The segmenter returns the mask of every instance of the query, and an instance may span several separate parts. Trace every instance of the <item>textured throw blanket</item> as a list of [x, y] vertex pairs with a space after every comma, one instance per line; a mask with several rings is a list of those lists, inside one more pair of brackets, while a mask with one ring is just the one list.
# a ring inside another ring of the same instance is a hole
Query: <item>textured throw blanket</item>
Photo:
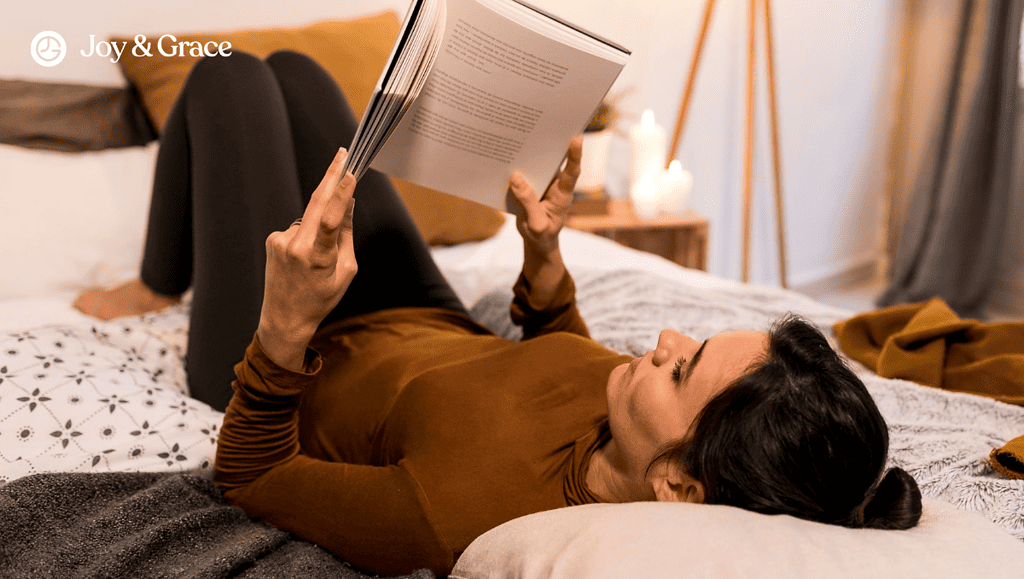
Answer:
[[[174, 577], [203, 579], [228, 578], [305, 578], [363, 579], [367, 577], [313, 544], [298, 540], [283, 531], [251, 521], [241, 509], [224, 504], [210, 476], [196, 472], [168, 473], [41, 474], [22, 478], [0, 487], [0, 576], [8, 579], [29, 578], [127, 578]], [[420, 579], [430, 579], [435, 576], [426, 569], [406, 577]]]
[[[890, 466], [901, 466], [913, 475], [926, 496], [938, 498], [965, 510], [977, 511], [1024, 541], [1024, 480], [1015, 480], [999, 475], [988, 461], [991, 452], [1020, 434], [1024, 425], [1024, 408], [977, 396], [929, 388], [907, 381], [880, 377], [860, 364], [850, 361], [878, 405], [890, 428]], [[794, 292], [765, 287], [707, 288], [676, 282], [646, 272], [625, 270], [609, 272], [573, 271], [580, 310], [595, 340], [614, 350], [638, 357], [655, 346], [661, 329], [672, 328], [699, 340], [729, 329], [767, 329], [771, 322], [789, 312], [797, 313], [819, 326], [836, 346], [831, 329], [834, 324], [851, 316], [852, 312], [826, 306]], [[473, 316], [498, 334], [515, 339], [520, 334], [507, 315], [512, 291], [501, 289], [485, 295], [470, 312]]]

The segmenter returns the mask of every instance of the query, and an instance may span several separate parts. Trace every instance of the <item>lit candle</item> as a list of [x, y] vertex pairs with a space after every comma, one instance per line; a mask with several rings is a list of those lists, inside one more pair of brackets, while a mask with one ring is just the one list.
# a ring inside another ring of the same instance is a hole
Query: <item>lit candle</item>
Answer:
[[666, 130], [655, 122], [653, 111], [648, 109], [643, 112], [640, 124], [631, 128], [629, 137], [630, 141], [630, 161], [629, 182], [631, 188], [646, 173], [660, 174], [664, 167], [666, 151]]
[[650, 219], [656, 217], [659, 211], [659, 207], [660, 191], [658, 175], [649, 172], [642, 175], [630, 190], [630, 198], [633, 205], [634, 211], [638, 217], [645, 219]]
[[662, 211], [679, 214], [684, 212], [688, 206], [689, 199], [692, 189], [693, 178], [691, 173], [682, 169], [681, 163], [677, 160], [672, 160], [663, 178], [661, 190], [659, 197], [659, 206]]

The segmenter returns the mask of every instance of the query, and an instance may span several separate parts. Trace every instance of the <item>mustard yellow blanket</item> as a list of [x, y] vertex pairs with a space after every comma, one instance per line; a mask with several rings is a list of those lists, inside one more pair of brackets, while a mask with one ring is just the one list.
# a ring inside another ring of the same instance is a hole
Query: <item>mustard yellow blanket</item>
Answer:
[[[1024, 406], [1024, 323], [987, 323], [959, 318], [939, 297], [927, 302], [889, 307], [862, 314], [835, 324], [834, 329], [841, 348], [847, 355], [874, 370], [879, 376], [909, 380], [928, 386], [986, 396], [1008, 403]], [[1024, 435], [991, 452], [991, 463], [996, 470], [1005, 476], [1024, 478]]]
[[890, 307], [862, 314], [835, 324], [834, 329], [842, 349], [847, 355], [871, 368], [881, 377], [900, 378], [943, 389], [987, 396], [1012, 404], [1024, 405], [1024, 323], [987, 323], [959, 318], [939, 297], [928, 302]]

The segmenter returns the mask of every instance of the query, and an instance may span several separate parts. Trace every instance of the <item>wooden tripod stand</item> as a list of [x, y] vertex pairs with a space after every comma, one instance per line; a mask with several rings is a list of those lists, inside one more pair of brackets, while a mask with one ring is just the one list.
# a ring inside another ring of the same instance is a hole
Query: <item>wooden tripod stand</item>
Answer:
[[[763, 2], [764, 12], [770, 116], [772, 142], [780, 280], [783, 288], [788, 287], [785, 258], [785, 244], [778, 132], [777, 108], [774, 78], [773, 52], [770, 11], [770, 0], [749, 0], [749, 33], [747, 79], [747, 116], [745, 150], [743, 224], [742, 281], [749, 282], [750, 256], [751, 202], [754, 116], [755, 47], [757, 12], [757, 3]], [[668, 159], [675, 158], [686, 119], [693, 88], [715, 0], [707, 0], [702, 24], [684, 93]]]

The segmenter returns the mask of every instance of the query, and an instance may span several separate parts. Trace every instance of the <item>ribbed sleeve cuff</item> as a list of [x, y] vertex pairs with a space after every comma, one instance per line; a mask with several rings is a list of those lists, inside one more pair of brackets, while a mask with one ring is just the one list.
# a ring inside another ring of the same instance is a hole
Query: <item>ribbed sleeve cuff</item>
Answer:
[[567, 270], [556, 288], [554, 295], [548, 304], [541, 306], [531, 299], [530, 285], [523, 273], [520, 274], [513, 288], [514, 296], [512, 307], [512, 317], [514, 322], [521, 325], [521, 321], [531, 318], [538, 321], [544, 321], [554, 320], [566, 312], [574, 303], [575, 291], [575, 285]]
[[590, 337], [585, 323], [580, 316], [575, 299], [575, 285], [570, 274], [566, 270], [556, 289], [553, 298], [543, 308], [531, 300], [530, 288], [525, 276], [521, 273], [513, 289], [514, 297], [510, 310], [512, 321], [523, 328], [523, 339], [528, 339], [552, 332], [561, 331], [573, 333], [585, 337]]
[[316, 350], [307, 347], [302, 372], [293, 371], [282, 367], [272, 360], [263, 348], [257, 335], [254, 335], [252, 343], [248, 346], [244, 359], [235, 368], [240, 382], [246, 385], [249, 389], [273, 395], [288, 395], [300, 393], [316, 376], [322, 365], [322, 358]]

